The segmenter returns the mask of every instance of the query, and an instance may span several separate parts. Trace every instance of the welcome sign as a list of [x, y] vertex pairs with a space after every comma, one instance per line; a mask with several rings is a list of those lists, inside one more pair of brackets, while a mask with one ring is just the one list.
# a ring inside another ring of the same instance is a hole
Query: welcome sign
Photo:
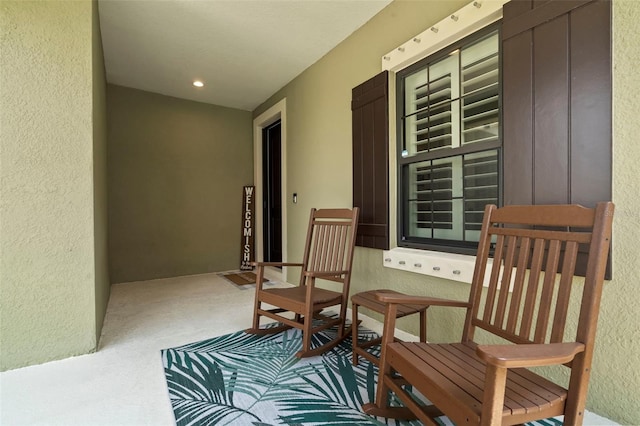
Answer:
[[254, 260], [254, 186], [244, 186], [243, 191], [242, 225], [241, 250], [241, 261], [240, 270], [253, 270], [253, 266], [251, 264]]

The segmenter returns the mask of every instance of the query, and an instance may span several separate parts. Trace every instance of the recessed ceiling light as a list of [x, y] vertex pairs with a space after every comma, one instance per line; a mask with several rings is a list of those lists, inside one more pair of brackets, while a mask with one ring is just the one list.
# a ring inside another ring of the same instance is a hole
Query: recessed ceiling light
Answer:
[[193, 82], [193, 86], [198, 87], [203, 87], [204, 85], [205, 84], [201, 81], [197, 80]]

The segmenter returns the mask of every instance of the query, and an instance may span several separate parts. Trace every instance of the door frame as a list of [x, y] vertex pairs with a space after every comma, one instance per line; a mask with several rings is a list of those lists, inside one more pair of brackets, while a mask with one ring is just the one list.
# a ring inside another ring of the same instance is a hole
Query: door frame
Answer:
[[[263, 129], [268, 126], [279, 120], [281, 121], [281, 180], [282, 206], [282, 261], [286, 263], [287, 255], [287, 191], [287, 170], [286, 153], [287, 139], [286, 102], [286, 98], [283, 99], [258, 116], [253, 121], [254, 153], [254, 178], [256, 207], [255, 214], [256, 218], [255, 251], [255, 259], [262, 262], [264, 258], [263, 241], [264, 243], [263, 210], [264, 201], [262, 188], [263, 184], [263, 169], [262, 165], [263, 157]], [[283, 278], [286, 277], [286, 268], [283, 268]]]

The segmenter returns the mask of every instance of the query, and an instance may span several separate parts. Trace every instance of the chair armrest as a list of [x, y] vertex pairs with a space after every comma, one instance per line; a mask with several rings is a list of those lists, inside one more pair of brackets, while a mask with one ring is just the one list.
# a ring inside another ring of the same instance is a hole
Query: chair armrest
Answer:
[[442, 306], [463, 307], [467, 308], [470, 306], [468, 302], [447, 299], [433, 298], [431, 297], [415, 296], [380, 292], [376, 294], [376, 299], [382, 303], [399, 304], [407, 304], [431, 306]]
[[302, 263], [272, 262], [251, 262], [250, 264], [253, 266], [259, 267], [270, 266], [298, 266], [300, 267], [304, 265]]
[[320, 278], [327, 277], [334, 277], [346, 274], [350, 271], [344, 270], [340, 270], [342, 271], [305, 271], [303, 276]]
[[584, 344], [575, 342], [567, 343], [533, 344], [499, 345], [478, 345], [476, 348], [476, 353], [478, 357], [488, 363], [498, 367], [507, 368], [534, 367], [563, 364], [572, 360], [578, 353], [583, 352], [585, 348]]

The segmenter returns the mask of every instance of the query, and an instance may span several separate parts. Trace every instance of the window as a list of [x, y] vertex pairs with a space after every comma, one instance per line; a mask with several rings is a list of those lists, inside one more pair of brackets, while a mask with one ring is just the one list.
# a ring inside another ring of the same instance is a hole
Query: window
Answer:
[[500, 43], [498, 27], [492, 26], [465, 39], [399, 72], [397, 76], [399, 203], [399, 246], [437, 248], [441, 250], [465, 252], [465, 248], [474, 248], [478, 240], [484, 206], [489, 203], [499, 203], [501, 159]]

